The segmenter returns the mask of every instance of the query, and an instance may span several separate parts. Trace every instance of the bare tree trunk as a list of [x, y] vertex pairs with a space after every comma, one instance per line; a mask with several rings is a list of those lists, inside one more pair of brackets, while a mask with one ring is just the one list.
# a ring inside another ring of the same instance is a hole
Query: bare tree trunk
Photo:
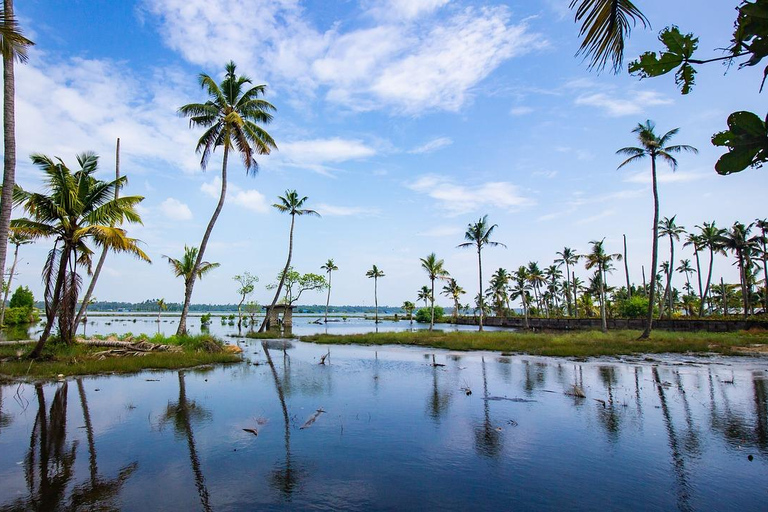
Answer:
[[375, 289], [375, 324], [379, 324], [378, 315], [378, 310], [377, 289], [377, 277], [374, 277]]
[[431, 281], [431, 314], [430, 329], [428, 330], [432, 331], [434, 326], [434, 303], [435, 299], [434, 288], [434, 278], [432, 278]]
[[578, 291], [576, 287], [576, 278], [575, 271], [572, 277], [573, 286], [572, 288], [574, 307], [574, 314], [575, 318], [579, 317], [578, 311], [577, 300], [577, 291]]
[[293, 236], [295, 221], [295, 215], [291, 213], [291, 223], [289, 235], [289, 251], [287, 261], [283, 271], [274, 297], [271, 304], [265, 313], [265, 317], [258, 332], [262, 332], [271, 327], [269, 324], [270, 314], [277, 302], [281, 293], [287, 273], [291, 263], [293, 246]]
[[328, 322], [328, 313], [330, 297], [331, 289], [331, 281], [332, 271], [328, 271], [329, 282], [325, 312], [324, 324]]
[[[73, 326], [73, 335], [83, 316], [84, 315], [98, 279], [108, 252], [108, 248], [104, 247], [92, 277], [88, 288], [83, 298], [82, 304]], [[115, 178], [116, 182], [120, 177], [120, 140], [118, 137], [116, 144], [116, 157]], [[119, 199], [119, 186], [115, 186], [115, 200]]]
[[694, 246], [697, 272], [698, 288], [699, 292], [700, 304], [699, 312], [698, 316], [701, 317], [703, 312], [704, 299], [704, 295], [702, 283], [701, 272], [700, 258], [699, 254], [700, 250], [695, 244]]
[[624, 259], [625, 273], [626, 277], [627, 289], [628, 299], [631, 299], [632, 295], [629, 272], [628, 268], [627, 253], [627, 245], [626, 236], [624, 233], [623, 237]]
[[479, 331], [483, 331], [484, 304], [483, 295], [482, 282], [482, 268], [481, 249], [478, 245], [478, 257], [479, 279], [479, 301], [480, 305], [479, 324]]
[[653, 310], [655, 298], [655, 279], [658, 260], [658, 228], [659, 204], [656, 170], [656, 159], [655, 155], [651, 155], [652, 169], [652, 185], [654, 204], [653, 236], [652, 247], [651, 280], [649, 295], [649, 302], [646, 320], [646, 326], [639, 339], [648, 339], [651, 333], [653, 322]]
[[9, 274], [8, 281], [7, 285], [5, 289], [2, 303], [0, 306], [0, 327], [4, 326], [4, 321], [6, 306], [6, 304], [10, 290], [18, 259], [18, 255], [20, 244], [16, 244], [14, 252], [14, 257], [12, 266]]
[[670, 255], [669, 268], [667, 278], [666, 292], [668, 300], [668, 319], [672, 318], [674, 308], [673, 301], [673, 292], [671, 282], [673, 276], [674, 270], [674, 238], [670, 233]]
[[727, 317], [728, 313], [728, 308], [727, 291], [724, 282], [724, 280], [721, 276], [721, 291], [723, 299], [723, 313], [724, 317]]
[[605, 288], [605, 274], [601, 268], [602, 267], [598, 267], [598, 271], [600, 272], [600, 288], [601, 322], [601, 330], [603, 333], [607, 333], [606, 303]]
[[566, 279], [568, 285], [566, 289], [566, 296], [568, 311], [568, 315], [571, 316], [573, 315], [572, 300], [572, 295], [570, 274], [570, 270], [568, 260], [565, 261], [566, 265], [567, 274]]
[[[4, 279], [5, 273], [5, 264], [7, 252], [9, 229], [13, 207], [12, 196], [15, 183], [16, 157], [15, 122], [15, 90], [14, 61], [12, 55], [3, 56], [4, 100], [4, 164], [2, 193], [0, 197], [0, 278]], [[4, 0], [4, 16], [6, 25], [14, 16], [13, 0]]]
[[643, 295], [646, 296], [648, 295], [647, 283], [646, 280], [644, 266], [641, 266], [642, 275], [643, 285]]
[[225, 143], [222, 167], [222, 173], [221, 177], [222, 183], [220, 197], [216, 207], [203, 236], [193, 271], [190, 279], [185, 284], [185, 295], [184, 302], [176, 335], [185, 335], [187, 331], [186, 328], [186, 322], [190, 306], [192, 293], [198, 270], [200, 267], [208, 241], [218, 217], [223, 207], [225, 201], [227, 186], [227, 168], [229, 147]]

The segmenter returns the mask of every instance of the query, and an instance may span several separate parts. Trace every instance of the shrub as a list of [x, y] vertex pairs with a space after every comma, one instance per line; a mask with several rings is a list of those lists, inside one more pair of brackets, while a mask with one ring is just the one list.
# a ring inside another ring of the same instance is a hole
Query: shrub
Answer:
[[[430, 308], [421, 308], [415, 314], [414, 318], [417, 322], [424, 323], [430, 323], [431, 319], [431, 312]], [[444, 309], [442, 307], [435, 305], [434, 308], [434, 315], [435, 321], [439, 320], [443, 317], [444, 313]]]
[[[646, 297], [635, 295], [631, 299], [625, 300], [621, 300], [618, 304], [618, 313], [621, 318], [641, 318], [646, 316], [648, 311], [648, 300]], [[657, 315], [657, 308], [654, 308], [654, 315]]]
[[27, 308], [32, 309], [34, 305], [34, 297], [31, 291], [26, 287], [19, 286], [13, 294], [10, 300], [9, 307], [12, 308]]
[[5, 309], [5, 315], [4, 319], [5, 325], [16, 325], [32, 323], [39, 321], [39, 315], [36, 310], [30, 307], [10, 307]]

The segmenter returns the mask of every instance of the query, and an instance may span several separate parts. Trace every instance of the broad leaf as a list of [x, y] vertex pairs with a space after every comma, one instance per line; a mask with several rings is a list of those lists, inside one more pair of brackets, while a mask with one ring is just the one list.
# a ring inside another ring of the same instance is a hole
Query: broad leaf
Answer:
[[715, 134], [712, 138], [713, 145], [728, 148], [729, 152], [722, 156], [716, 164], [715, 168], [718, 173], [724, 175], [742, 171], [748, 167], [761, 167], [768, 159], [768, 117], [764, 120], [751, 112], [740, 111], [730, 115], [728, 119], [728, 130]]
[[689, 61], [698, 47], [698, 39], [692, 34], [682, 34], [677, 26], [672, 26], [664, 29], [659, 35], [659, 39], [666, 49], [660, 52], [645, 52], [639, 59], [629, 63], [629, 73], [637, 75], [641, 78], [657, 77], [668, 73], [675, 69], [679, 68], [675, 75], [675, 81], [683, 94], [688, 94], [694, 86], [696, 70], [691, 66]]

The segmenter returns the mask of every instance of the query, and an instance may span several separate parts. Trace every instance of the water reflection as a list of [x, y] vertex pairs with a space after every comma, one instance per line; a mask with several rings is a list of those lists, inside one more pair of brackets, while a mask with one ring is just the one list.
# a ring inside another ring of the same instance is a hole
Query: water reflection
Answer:
[[503, 446], [502, 431], [493, 426], [490, 415], [490, 405], [485, 357], [482, 357], [481, 362], [483, 386], [483, 420], [481, 424], [475, 426], [475, 447], [478, 454], [482, 456], [494, 458], [500, 456]]
[[428, 413], [435, 423], [439, 424], [449, 408], [452, 395], [450, 391], [441, 390], [439, 384], [439, 375], [445, 372], [436, 363], [432, 363], [432, 381], [431, 392], [428, 399], [427, 408]]

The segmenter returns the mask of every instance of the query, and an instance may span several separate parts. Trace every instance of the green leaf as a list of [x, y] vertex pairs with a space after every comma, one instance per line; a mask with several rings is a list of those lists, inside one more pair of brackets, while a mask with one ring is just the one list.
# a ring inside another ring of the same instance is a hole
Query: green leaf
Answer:
[[692, 34], [682, 34], [677, 26], [664, 28], [659, 37], [660, 42], [665, 46], [665, 50], [658, 52], [647, 52], [629, 64], [629, 72], [642, 78], [657, 77], [668, 73], [675, 69], [679, 68], [675, 76], [676, 83], [681, 90], [682, 94], [688, 94], [693, 88], [696, 71], [689, 62], [698, 47], [698, 39]]
[[751, 165], [758, 150], [754, 149], [743, 148], [741, 149], [734, 149], [721, 156], [715, 166], [715, 170], [721, 175], [725, 175], [742, 171]]
[[731, 114], [727, 122], [729, 129], [715, 134], [712, 138], [713, 145], [728, 148], [729, 152], [722, 156], [716, 164], [715, 168], [718, 173], [724, 175], [742, 171], [748, 167], [761, 167], [768, 159], [768, 115], [765, 121], [752, 112], [739, 111]]

